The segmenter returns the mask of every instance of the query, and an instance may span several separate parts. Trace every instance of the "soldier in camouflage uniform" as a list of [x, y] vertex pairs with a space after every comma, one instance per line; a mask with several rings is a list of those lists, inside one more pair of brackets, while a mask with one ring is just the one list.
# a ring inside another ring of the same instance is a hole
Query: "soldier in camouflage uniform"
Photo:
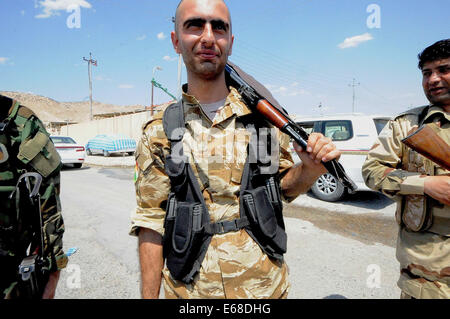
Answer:
[[400, 141], [414, 128], [423, 125], [433, 126], [443, 140], [450, 144], [450, 39], [440, 41], [425, 49], [419, 56], [419, 64], [423, 77], [423, 89], [431, 105], [407, 110], [388, 123], [380, 133], [379, 137], [370, 151], [362, 169], [366, 184], [371, 188], [382, 192], [397, 201], [396, 220], [400, 226], [399, 230], [396, 255], [400, 265], [400, 276], [398, 285], [402, 291], [402, 298], [450, 298], [450, 172], [409, 148]]
[[[171, 33], [175, 50], [182, 55], [187, 68], [188, 84], [183, 87], [183, 101], [186, 132], [183, 138], [183, 151], [188, 157], [208, 209], [211, 222], [228, 221], [239, 217], [239, 193], [250, 133], [239, 119], [252, 113], [235, 88], [226, 86], [224, 68], [231, 50], [234, 37], [231, 33], [231, 21], [227, 7], [222, 0], [184, 0], [178, 5], [175, 21], [175, 31]], [[270, 259], [244, 229], [214, 235], [209, 245], [199, 271], [192, 283], [188, 284], [173, 279], [164, 263], [161, 244], [164, 231], [165, 208], [170, 190], [170, 181], [165, 171], [165, 160], [170, 151], [169, 141], [163, 129], [163, 110], [143, 126], [143, 134], [136, 150], [136, 185], [137, 208], [132, 217], [131, 235], [139, 236], [139, 247], [142, 281], [142, 297], [147, 298], [158, 298], [162, 276], [166, 298], [287, 298], [289, 286], [286, 262]], [[309, 156], [296, 146], [303, 163], [294, 167], [289, 150], [289, 137], [276, 130], [279, 145], [276, 149], [283, 200], [290, 201], [308, 189], [325, 170], [319, 160], [330, 160], [341, 155], [331, 141], [320, 134], [312, 134], [307, 144], [311, 151]]]
[[44, 245], [44, 256], [47, 262], [45, 266], [50, 273], [48, 282], [43, 293], [43, 298], [53, 298], [59, 277], [59, 271], [67, 265], [67, 258], [62, 249], [62, 240], [64, 228], [59, 197], [61, 160], [53, 145], [42, 123], [30, 109], [7, 97], [0, 95], [0, 221], [0, 299], [21, 298], [21, 292], [18, 274], [18, 267], [23, 258], [26, 257], [26, 251], [31, 241], [29, 211], [20, 211], [14, 197], [9, 200], [9, 196], [14, 190], [19, 176], [26, 172], [36, 172], [42, 175], [43, 179], [39, 192], [41, 199], [41, 209], [43, 221]]

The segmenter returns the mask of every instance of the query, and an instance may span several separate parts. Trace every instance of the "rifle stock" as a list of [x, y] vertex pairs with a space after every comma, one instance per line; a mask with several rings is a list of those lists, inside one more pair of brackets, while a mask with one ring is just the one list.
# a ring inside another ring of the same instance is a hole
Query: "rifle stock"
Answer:
[[450, 146], [428, 125], [422, 125], [422, 126], [409, 132], [408, 136], [402, 140], [403, 143], [420, 154], [434, 162], [447, 170], [450, 170]]

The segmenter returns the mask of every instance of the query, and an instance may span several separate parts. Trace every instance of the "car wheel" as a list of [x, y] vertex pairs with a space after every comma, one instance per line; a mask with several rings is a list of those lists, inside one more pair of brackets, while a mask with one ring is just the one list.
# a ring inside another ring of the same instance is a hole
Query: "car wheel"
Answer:
[[74, 168], [81, 168], [82, 167], [82, 163], [74, 163], [73, 166], [74, 164]]
[[134, 155], [134, 152], [128, 152], [129, 157], [130, 156]]
[[328, 173], [320, 176], [311, 188], [312, 193], [318, 198], [322, 200], [331, 202], [336, 201], [344, 197], [345, 193], [345, 187], [332, 175]]
[[110, 154], [108, 151], [104, 150], [103, 151], [103, 155], [106, 157], [108, 157]]
[[92, 155], [92, 151], [90, 149], [86, 149], [86, 153], [88, 156]]

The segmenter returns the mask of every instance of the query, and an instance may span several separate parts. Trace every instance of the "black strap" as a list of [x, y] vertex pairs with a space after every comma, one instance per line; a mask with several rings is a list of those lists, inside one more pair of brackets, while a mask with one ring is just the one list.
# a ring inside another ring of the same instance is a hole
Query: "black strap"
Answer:
[[423, 109], [418, 118], [418, 125], [419, 127], [423, 124], [423, 120], [424, 121], [427, 114], [431, 106], [429, 105]]
[[229, 221], [223, 221], [215, 223], [211, 223], [205, 226], [205, 231], [206, 233], [211, 235], [218, 234], [222, 234], [233, 231], [236, 231], [240, 229], [244, 228], [249, 225], [249, 221], [247, 217], [243, 217], [241, 218], [236, 219]]
[[166, 135], [170, 142], [178, 142], [182, 140], [184, 133], [185, 129], [184, 116], [184, 109], [183, 104], [181, 100], [176, 103], [170, 105], [165, 111], [163, 117], [163, 125], [164, 131]]

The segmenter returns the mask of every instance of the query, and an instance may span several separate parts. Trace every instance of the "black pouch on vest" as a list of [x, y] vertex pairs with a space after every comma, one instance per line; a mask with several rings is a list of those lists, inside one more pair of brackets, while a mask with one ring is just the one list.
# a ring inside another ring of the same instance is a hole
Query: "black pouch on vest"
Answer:
[[202, 210], [201, 205], [196, 203], [191, 203], [181, 202], [177, 204], [176, 219], [175, 217], [173, 224], [173, 228], [171, 232], [167, 229], [171, 235], [166, 241], [170, 241], [170, 248], [172, 249], [167, 250], [167, 266], [171, 273], [174, 279], [186, 281], [190, 275], [195, 260], [201, 251], [203, 239], [205, 235], [201, 226]]
[[278, 256], [283, 254], [286, 252], [287, 238], [285, 231], [279, 225], [277, 221], [276, 211], [272, 204], [271, 204], [266, 186], [261, 186], [251, 190], [245, 190], [243, 193], [243, 198], [246, 212], [251, 224], [253, 233], [261, 247], [269, 256], [279, 259]]
[[200, 268], [201, 262], [211, 239], [210, 235], [206, 234], [203, 225], [209, 220], [204, 211], [204, 203], [199, 201], [198, 185], [193, 185], [193, 178], [195, 178], [189, 164], [185, 158], [168, 156], [166, 159], [166, 171], [171, 181], [172, 191], [168, 198], [166, 209], [166, 217], [164, 225], [165, 229], [165, 234], [163, 238], [163, 254], [166, 259], [166, 263], [172, 277], [185, 283], [191, 283], [193, 278]]

